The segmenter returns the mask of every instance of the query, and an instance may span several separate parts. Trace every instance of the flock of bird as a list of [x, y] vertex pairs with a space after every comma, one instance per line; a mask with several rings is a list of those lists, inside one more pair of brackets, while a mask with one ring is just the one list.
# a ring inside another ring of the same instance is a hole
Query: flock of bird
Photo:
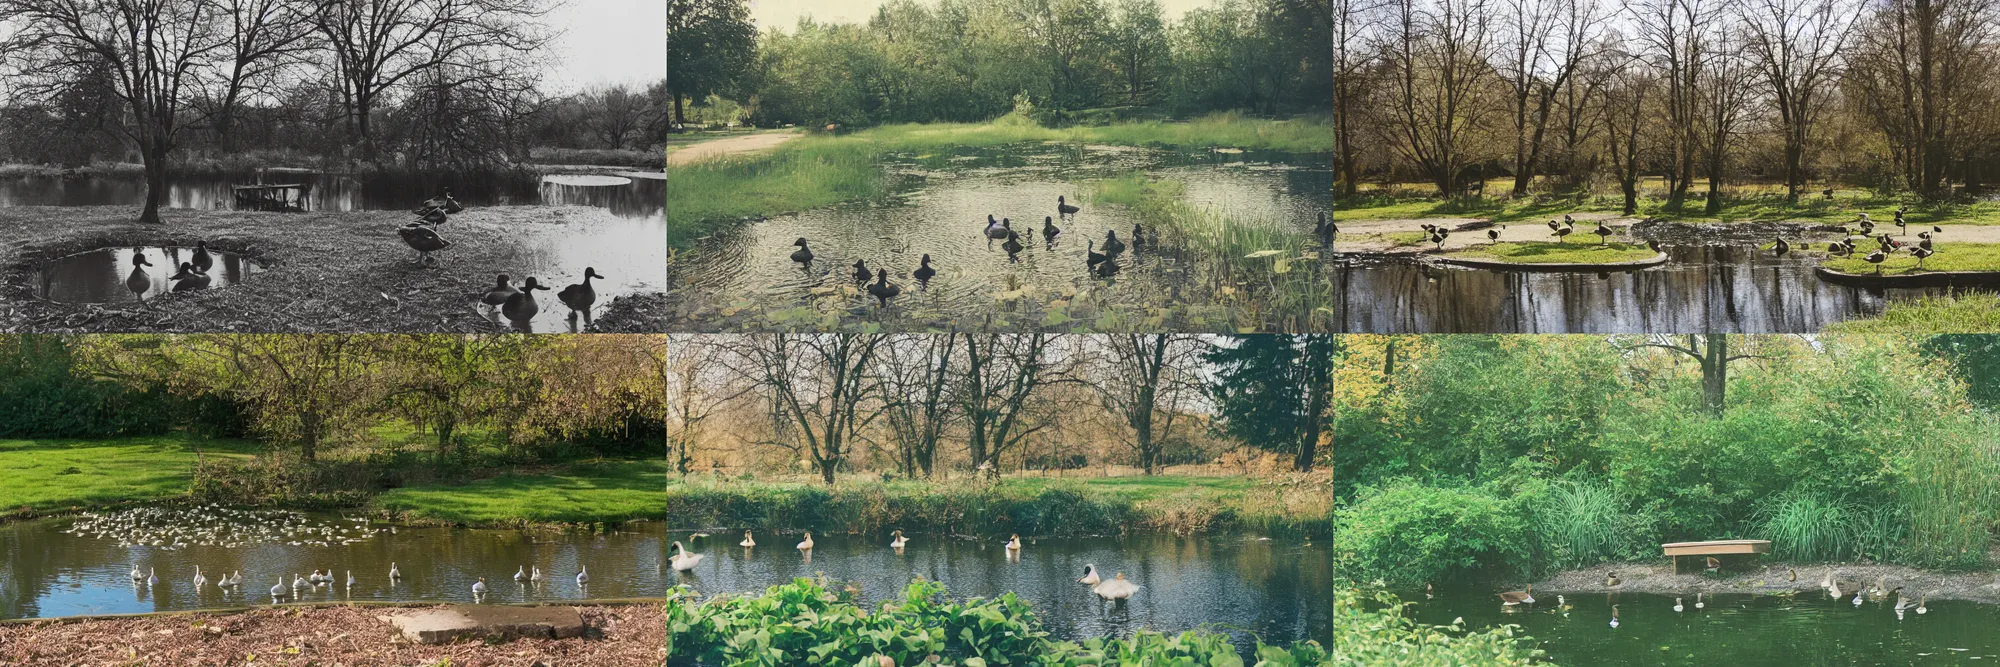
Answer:
[[[176, 272], [167, 278], [170, 285], [169, 291], [178, 293], [206, 289], [213, 283], [209, 271], [215, 264], [214, 256], [207, 247], [205, 241], [197, 240], [194, 253], [190, 260], [179, 263]], [[154, 284], [149, 268], [154, 266], [147, 257], [143, 248], [136, 248], [131, 261], [134, 267], [125, 282], [127, 288], [143, 303], [146, 294], [153, 290]]]
[[[1867, 601], [1887, 601], [1892, 595], [1895, 601], [1891, 607], [1900, 621], [1910, 610], [1922, 616], [1928, 613], [1927, 593], [1912, 601], [1904, 594], [1902, 587], [1889, 587], [1885, 576], [1880, 576], [1871, 584], [1864, 585], [1858, 582], [1844, 582], [1837, 580], [1834, 568], [1829, 567], [1818, 585], [1832, 600], [1850, 599], [1846, 591], [1852, 591], [1851, 604], [1858, 609]], [[1497, 593], [1503, 608], [1508, 610], [1535, 605], [1531, 584], [1522, 590]], [[1684, 614], [1689, 608], [1684, 597], [1675, 597], [1671, 611]], [[1691, 609], [1702, 610], [1706, 608], [1705, 592], [1697, 592]], [[1572, 607], [1562, 595], [1558, 595], [1556, 611], [1566, 615]], [[1605, 584], [1607, 588], [1616, 588], [1622, 583], [1616, 572], [1607, 574]], [[1616, 628], [1620, 626], [1619, 605], [1613, 604], [1609, 627]], [[1717, 572], [1722, 564], [1715, 557], [1706, 557], [1706, 572]], [[1797, 571], [1787, 569], [1788, 581], [1797, 582]], [[1426, 584], [1426, 598], [1434, 597], [1432, 586]]]
[[[1123, 572], [1117, 572], [1112, 579], [1102, 579], [1094, 564], [1086, 564], [1082, 577], [1077, 581], [1087, 586], [1101, 599], [1114, 602], [1128, 600], [1142, 587], [1138, 584], [1127, 579]], [[703, 554], [693, 553], [680, 541], [673, 541], [670, 548], [669, 563], [675, 572], [692, 572], [704, 558]], [[1018, 561], [1025, 546], [1018, 534], [1014, 534], [1003, 544], [1009, 561]], [[910, 540], [899, 529], [891, 532], [888, 547], [901, 556]], [[809, 530], [795, 547], [809, 564], [815, 545], [812, 534]], [[748, 552], [758, 545], [751, 530], [746, 530], [739, 545]], [[692, 539], [707, 536], [698, 532]]]
[[343, 523], [314, 520], [299, 512], [275, 510], [240, 510], [209, 504], [180, 509], [140, 508], [108, 513], [85, 512], [63, 532], [68, 534], [116, 541], [120, 547], [145, 546], [171, 551], [196, 546], [236, 547], [259, 544], [323, 547], [356, 543], [386, 531], [367, 525], [365, 518], [352, 518]]
[[[1887, 233], [1875, 234], [1876, 226], [1867, 212], [1859, 212], [1854, 229], [1843, 226], [1843, 239], [1828, 243], [1827, 251], [1830, 256], [1850, 257], [1859, 251], [1857, 240], [1873, 240], [1878, 246], [1861, 259], [1875, 266], [1877, 273], [1881, 273], [1881, 265], [1891, 256], [1906, 249], [1911, 256], [1917, 259], [1919, 269], [1923, 268], [1924, 261], [1938, 251], [1933, 239], [1945, 231], [1939, 226], [1932, 226], [1929, 231], [1919, 231], [1917, 243], [1909, 243], [1896, 237], [1907, 236], [1910, 224], [1905, 217], [1908, 207], [1904, 206], [1895, 210], [1893, 223], [1898, 229], [1898, 234], [1893, 236]], [[1792, 245], [1780, 236], [1772, 246], [1774, 254], [1781, 257], [1790, 251]]]
[[[307, 593], [330, 590], [337, 584], [343, 584], [349, 592], [359, 581], [350, 569], [345, 572], [344, 582], [334, 576], [331, 569], [324, 570], [315, 569], [309, 576], [302, 576], [295, 572], [288, 586], [281, 573], [269, 591], [273, 605], [288, 600], [302, 600]], [[211, 581], [202, 571], [200, 565], [195, 565], [192, 583], [197, 594], [210, 585], [225, 592], [241, 590], [245, 579], [239, 570]], [[160, 584], [155, 568], [149, 567], [144, 573], [135, 567], [129, 574], [135, 588], [150, 588]], [[538, 566], [531, 570], [525, 565], [513, 576], [517, 584], [539, 586], [544, 582], [544, 575]], [[489, 593], [485, 578], [480, 576], [471, 588], [474, 602], [483, 602]], [[392, 587], [400, 584], [403, 578], [397, 563], [392, 562], [386, 576]], [[575, 580], [580, 589], [587, 588], [590, 578], [586, 564], [580, 568]]]
[[[1096, 277], [1107, 278], [1122, 270], [1118, 259], [1128, 249], [1136, 251], [1144, 246], [1158, 242], [1157, 238], [1146, 231], [1142, 224], [1135, 223], [1129, 241], [1121, 240], [1114, 230], [1106, 230], [1102, 246], [1094, 238], [1086, 242], [1086, 271]], [[856, 259], [852, 266], [852, 276], [856, 284], [865, 285], [865, 292], [878, 300], [878, 307], [887, 307], [891, 300], [901, 295], [903, 287], [889, 281], [891, 271], [884, 262], [878, 262], [872, 270], [864, 259]], [[1010, 218], [1001, 218], [988, 214], [980, 232], [990, 246], [995, 241], [1000, 241], [1000, 248], [1006, 252], [1010, 261], [1018, 261], [1020, 255], [1029, 245], [1022, 243], [1022, 233], [1012, 228]], [[1053, 248], [1064, 231], [1054, 223], [1057, 218], [1074, 220], [1081, 207], [1067, 203], [1065, 196], [1058, 195], [1056, 216], [1046, 216], [1039, 231], [1045, 247]], [[809, 272], [816, 257], [807, 238], [801, 236], [791, 244], [797, 248], [788, 257]], [[927, 284], [937, 273], [929, 253], [921, 254], [920, 266], [909, 274], [921, 284]]]
[[[456, 245], [438, 234], [438, 227], [449, 221], [449, 216], [466, 210], [446, 188], [442, 195], [422, 202], [414, 212], [417, 218], [398, 229], [399, 236], [417, 253], [416, 261], [421, 264], [438, 260], [432, 254]], [[541, 285], [536, 277], [527, 277], [517, 289], [508, 274], [498, 274], [493, 287], [480, 296], [480, 304], [491, 312], [496, 312], [518, 328], [526, 329], [541, 309], [533, 293], [538, 290], [546, 291], [552, 288]], [[556, 294], [559, 301], [570, 309], [570, 318], [581, 316], [587, 321], [597, 296], [591, 279], [605, 279], [591, 267], [586, 267], [582, 282], [566, 286]]]

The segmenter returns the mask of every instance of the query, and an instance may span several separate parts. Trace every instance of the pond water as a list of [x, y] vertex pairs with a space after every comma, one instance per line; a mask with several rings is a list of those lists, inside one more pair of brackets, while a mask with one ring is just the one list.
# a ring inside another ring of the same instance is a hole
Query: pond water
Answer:
[[[176, 283], [170, 279], [181, 263], [193, 261], [195, 249], [184, 247], [117, 247], [86, 252], [61, 258], [42, 266], [37, 296], [56, 301], [71, 303], [134, 303], [155, 298], [174, 289]], [[207, 290], [239, 284], [262, 269], [254, 263], [237, 255], [210, 249], [214, 264], [207, 272], [209, 279]], [[129, 281], [135, 268], [145, 273], [144, 292], [134, 292]], [[134, 266], [134, 254], [144, 254], [151, 266]]]
[[[491, 589], [486, 602], [550, 601], [664, 596], [672, 573], [666, 571], [664, 532], [658, 525], [639, 524], [605, 535], [507, 530], [398, 527], [392, 534], [386, 525], [351, 522], [336, 516], [323, 516], [321, 522], [386, 529], [350, 543], [313, 544], [293, 538], [224, 546], [149, 546], [112, 538], [64, 532], [76, 519], [29, 520], [0, 527], [0, 619], [184, 610], [270, 604], [269, 588], [279, 579], [330, 569], [341, 582], [350, 569], [358, 582], [351, 588], [339, 585], [306, 590], [299, 601], [369, 600], [423, 602], [471, 602], [470, 586], [483, 576]], [[245, 581], [240, 590], [221, 590], [212, 583], [197, 591], [192, 582], [196, 564], [209, 579], [240, 570]], [[520, 566], [541, 567], [548, 580], [539, 587], [517, 585], [511, 578]], [[153, 586], [135, 586], [128, 574], [134, 569], [154, 571], [161, 581]], [[574, 575], [586, 565], [591, 576], [587, 586], [579, 587]], [[386, 576], [392, 561], [403, 576], [393, 585]]]
[[1334, 309], [1343, 332], [1404, 333], [1608, 333], [1705, 332], [1777, 333], [1816, 332], [1829, 323], [1879, 314], [1890, 301], [1940, 291], [1916, 289], [1867, 289], [1839, 286], [1822, 280], [1814, 271], [1817, 261], [1798, 252], [1779, 259], [1750, 245], [1666, 245], [1669, 263], [1655, 268], [1606, 274], [1504, 271], [1447, 267], [1400, 260], [1333, 261], [1327, 267], [1341, 301]]
[[[689, 547], [705, 556], [692, 572], [678, 574], [678, 581], [702, 593], [760, 593], [768, 587], [821, 573], [834, 580], [856, 583], [869, 609], [896, 597], [916, 575], [944, 583], [953, 598], [992, 597], [1011, 591], [1030, 604], [1055, 638], [1073, 640], [1109, 635], [1127, 636], [1140, 627], [1170, 633], [1200, 628], [1229, 632], [1240, 646], [1250, 646], [1252, 634], [1270, 643], [1329, 638], [1331, 625], [1331, 561], [1326, 548], [1292, 540], [1239, 537], [1187, 538], [1160, 535], [1026, 540], [1018, 560], [1010, 558], [1001, 541], [913, 534], [901, 555], [887, 547], [889, 538], [816, 534], [810, 562], [794, 547], [801, 534], [756, 533], [757, 548], [741, 548], [742, 531], [719, 531]], [[1088, 564], [1095, 564], [1107, 580], [1120, 571], [1143, 587], [1125, 604], [1104, 603], [1078, 580]], [[688, 532], [673, 532], [670, 539], [688, 542]]]
[[[1994, 664], [2000, 658], [2000, 606], [1934, 599], [1927, 601], [1928, 614], [1907, 613], [1899, 620], [1890, 602], [1866, 602], [1858, 608], [1845, 601], [1830, 600], [1820, 591], [1807, 591], [1792, 597], [1735, 594], [1709, 597], [1703, 610], [1695, 610], [1693, 595], [1683, 596], [1686, 612], [1673, 612], [1674, 596], [1640, 594], [1566, 596], [1573, 607], [1566, 614], [1555, 610], [1555, 594], [1537, 591], [1538, 606], [1523, 611], [1505, 612], [1491, 590], [1440, 590], [1435, 600], [1425, 600], [1421, 592], [1403, 595], [1421, 623], [1444, 625], [1461, 616], [1473, 630], [1504, 624], [1518, 624], [1557, 664], [1611, 667], [1684, 665], [1801, 666], [1909, 666]], [[1609, 628], [1611, 604], [1619, 605], [1619, 627]]]
[[[1202, 270], [1188, 259], [1139, 249], [1120, 257], [1121, 272], [1107, 280], [1089, 274], [1085, 258], [1090, 241], [1100, 244], [1111, 229], [1128, 242], [1137, 219], [1129, 209], [1086, 201], [1092, 181], [1137, 172], [1184, 182], [1187, 200], [1239, 219], [1310, 228], [1314, 212], [1330, 207], [1332, 176], [1323, 156], [1270, 153], [1184, 153], [1162, 150], [1062, 144], [1033, 144], [981, 149], [964, 148], [945, 155], [901, 156], [884, 163], [897, 193], [890, 201], [815, 209], [741, 225], [695, 244], [695, 251], [669, 269], [669, 283], [715, 305], [771, 311], [833, 298], [855, 318], [875, 320], [874, 299], [835, 287], [854, 285], [852, 262], [865, 259], [871, 270], [886, 266], [906, 291], [895, 303], [946, 319], [974, 318], [993, 311], [996, 292], [1014, 291], [1039, 301], [1065, 298], [1096, 283], [1113, 286], [1103, 294], [1109, 302], [1139, 308], [1171, 305], [1189, 299], [1190, 273]], [[1009, 219], [1026, 248], [1011, 260], [1000, 242], [983, 235], [988, 214]], [[1059, 195], [1083, 208], [1071, 219], [1055, 221], [1062, 232], [1052, 244], [1043, 242], [1042, 218], [1055, 215]], [[923, 285], [908, 277], [927, 253], [938, 275]], [[805, 237], [817, 258], [808, 266], [792, 261], [795, 239]]]
[[[164, 205], [171, 208], [225, 210], [233, 207], [232, 186], [256, 183], [309, 185], [307, 209], [317, 211], [410, 210], [447, 187], [467, 207], [542, 204], [569, 204], [604, 207], [620, 218], [649, 219], [664, 226], [664, 180], [641, 173], [639, 178], [622, 178], [626, 183], [600, 186], [559, 185], [548, 180], [554, 176], [358, 176], [310, 171], [273, 171], [260, 175], [254, 172], [223, 173], [213, 172], [172, 174]], [[41, 176], [0, 179], [0, 206], [74, 206], [137, 205], [143, 202], [146, 187], [142, 175], [135, 173], [67, 177]]]

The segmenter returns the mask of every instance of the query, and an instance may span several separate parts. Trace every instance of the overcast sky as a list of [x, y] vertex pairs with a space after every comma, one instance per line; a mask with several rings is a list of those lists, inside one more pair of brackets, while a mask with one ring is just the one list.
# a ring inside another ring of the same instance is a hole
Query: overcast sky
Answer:
[[[752, 17], [761, 31], [775, 27], [790, 32], [800, 17], [809, 15], [818, 21], [830, 23], [865, 23], [886, 0], [750, 0]], [[1159, 0], [1164, 13], [1172, 21], [1187, 11], [1209, 5], [1209, 0]], [[936, 5], [935, 0], [927, 0], [925, 4]], [[663, 12], [659, 23], [664, 24]]]
[[549, 82], [554, 92], [570, 92], [585, 87], [618, 82], [642, 84], [665, 78], [665, 45], [666, 3], [662, 0], [567, 0], [566, 4], [551, 12], [547, 19], [551, 27], [564, 33], [551, 47]]

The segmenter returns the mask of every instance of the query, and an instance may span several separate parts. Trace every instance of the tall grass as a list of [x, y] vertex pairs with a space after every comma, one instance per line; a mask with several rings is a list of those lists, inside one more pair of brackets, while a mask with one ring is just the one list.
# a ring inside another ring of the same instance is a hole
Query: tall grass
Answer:
[[1932, 437], [1921, 439], [1908, 453], [1909, 482], [1898, 489], [1907, 511], [1910, 534], [1905, 560], [1915, 565], [1946, 568], [1972, 568], [1984, 565], [1994, 540], [1994, 528], [2000, 525], [2000, 436], [2000, 420], [1985, 415], [1953, 418], [1966, 427], [1935, 430]]
[[1857, 510], [1849, 503], [1815, 493], [1791, 492], [1776, 499], [1758, 513], [1759, 534], [1772, 541], [1774, 554], [1787, 560], [1806, 562], [1819, 562], [1843, 560], [1858, 552], [1852, 523], [1859, 518]]
[[1834, 323], [1825, 329], [1829, 333], [1876, 334], [1913, 333], [1966, 333], [2000, 331], [2000, 294], [1981, 292], [1965, 292], [1953, 295], [1929, 295], [1917, 298], [1891, 300], [1881, 315], [1871, 318]]
[[1627, 554], [1630, 546], [1627, 516], [1622, 498], [1609, 486], [1592, 483], [1564, 483], [1552, 486], [1541, 502], [1536, 517], [1537, 529], [1548, 555], [1544, 562], [1558, 568], [1584, 566], [1616, 559]]

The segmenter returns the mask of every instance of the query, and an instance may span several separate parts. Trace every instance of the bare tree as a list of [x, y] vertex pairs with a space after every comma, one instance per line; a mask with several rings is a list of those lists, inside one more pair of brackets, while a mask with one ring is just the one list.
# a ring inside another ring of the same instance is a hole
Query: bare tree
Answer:
[[1396, 75], [1393, 105], [1396, 118], [1385, 127], [1396, 149], [1437, 186], [1440, 196], [1455, 197], [1460, 193], [1460, 172], [1474, 161], [1473, 149], [1491, 106], [1481, 93], [1491, 69], [1486, 59], [1491, 47], [1490, 14], [1485, 0], [1396, 0], [1391, 6], [1383, 49]]
[[1707, 188], [1704, 211], [1708, 215], [1719, 214], [1723, 205], [1721, 189], [1726, 179], [1729, 150], [1740, 123], [1749, 85], [1754, 73], [1745, 55], [1736, 31], [1727, 24], [1721, 24], [1711, 39], [1712, 52], [1699, 80], [1703, 119], [1701, 143], [1705, 153]]
[[1644, 162], [1641, 152], [1642, 130], [1647, 113], [1649, 95], [1656, 86], [1656, 80], [1648, 73], [1636, 67], [1620, 66], [1617, 74], [1611, 77], [1601, 101], [1607, 121], [1608, 134], [1607, 141], [1613, 169], [1623, 196], [1623, 216], [1636, 215], [1638, 206], [1638, 184]]
[[914, 478], [920, 473], [928, 479], [934, 472], [937, 451], [949, 427], [959, 420], [960, 414], [956, 393], [959, 383], [954, 371], [959, 340], [955, 335], [914, 335], [901, 337], [889, 343], [878, 368], [885, 389], [882, 408], [895, 441], [898, 470], [907, 477]]
[[1712, 415], [1720, 416], [1727, 406], [1728, 365], [1734, 361], [1757, 358], [1750, 354], [1730, 354], [1729, 334], [1687, 334], [1677, 343], [1674, 336], [1662, 334], [1644, 337], [1637, 342], [1616, 342], [1623, 349], [1655, 348], [1667, 350], [1697, 361], [1702, 375], [1703, 409]]
[[222, 73], [219, 95], [212, 100], [211, 124], [217, 143], [225, 148], [230, 145], [237, 111], [246, 97], [268, 89], [277, 71], [296, 60], [297, 56], [313, 48], [315, 0], [218, 0], [228, 19], [225, 69]]
[[1703, 0], [1643, 0], [1627, 7], [1639, 29], [1638, 36], [1647, 48], [1643, 55], [1652, 65], [1662, 86], [1661, 108], [1667, 155], [1671, 166], [1668, 176], [1670, 188], [1665, 209], [1678, 212], [1685, 204], [1700, 152], [1700, 129], [1706, 124], [1700, 104], [1700, 89], [1710, 47], [1709, 41], [1714, 25], [1721, 17]]
[[315, 462], [321, 445], [347, 417], [375, 398], [373, 388], [376, 356], [370, 353], [374, 340], [363, 336], [328, 334], [243, 334], [206, 336], [187, 349], [221, 363], [214, 376], [241, 401], [255, 408], [257, 428], [273, 437], [295, 443], [304, 462]]
[[1743, 0], [1741, 6], [1750, 55], [1754, 58], [1762, 82], [1776, 108], [1784, 144], [1783, 165], [1789, 202], [1796, 204], [1805, 187], [1805, 158], [1812, 141], [1812, 132], [1824, 109], [1823, 97], [1829, 95], [1840, 74], [1842, 50], [1861, 14], [1859, 5], [1848, 0]]
[[1995, 52], [1995, 6], [1992, 0], [1887, 0], [1858, 34], [1847, 81], [1864, 112], [1884, 134], [1907, 187], [1927, 198], [1948, 197], [1950, 173], [1957, 159], [1986, 147], [1992, 138], [1991, 114], [1979, 107], [1994, 100], [1993, 82], [2000, 69]]
[[878, 394], [879, 375], [871, 371], [878, 351], [887, 337], [881, 334], [838, 334], [816, 335], [771, 334], [750, 337], [737, 353], [751, 364], [744, 372], [757, 380], [779, 426], [779, 445], [806, 455], [824, 482], [831, 485], [847, 460], [853, 440], [880, 413], [860, 411], [863, 401]]
[[217, 0], [0, 0], [0, 22], [13, 24], [14, 32], [0, 52], [10, 54], [18, 72], [10, 81], [22, 96], [53, 100], [79, 82], [107, 82], [110, 93], [126, 107], [115, 128], [141, 154], [148, 190], [140, 217], [141, 223], [160, 223], [159, 208], [166, 191], [169, 158], [185, 129], [199, 120], [191, 102], [217, 77], [218, 66], [229, 58], [230, 37], [224, 29], [226, 10]]
[[1043, 386], [1065, 380], [1068, 375], [1057, 367], [1051, 349], [1054, 338], [1041, 334], [964, 334], [963, 339], [966, 368], [961, 393], [962, 409], [968, 432], [967, 448], [973, 466], [997, 475], [1000, 455], [1049, 425], [1052, 419], [1037, 399]]
[[1362, 108], [1368, 95], [1369, 71], [1376, 59], [1369, 45], [1373, 28], [1372, 13], [1379, 9], [1381, 0], [1330, 0], [1333, 46], [1333, 105], [1337, 159], [1337, 195], [1348, 198], [1356, 194], [1360, 177], [1357, 166], [1358, 147], [1355, 134]]
[[1100, 355], [1090, 383], [1106, 410], [1120, 418], [1129, 430], [1130, 447], [1136, 454], [1146, 475], [1156, 474], [1165, 444], [1169, 442], [1188, 402], [1199, 396], [1204, 388], [1196, 368], [1207, 346], [1200, 336], [1158, 333], [1110, 335], [1103, 338], [1106, 354]]
[[670, 336], [656, 339], [650, 354], [655, 371], [665, 387], [667, 447], [670, 464], [679, 475], [691, 473], [693, 447], [707, 434], [706, 423], [725, 405], [748, 392], [754, 387], [725, 372], [724, 357], [728, 352], [727, 347], [704, 336]]
[[1575, 74], [1600, 44], [1597, 39], [1605, 19], [1594, 0], [1507, 0], [1506, 48], [1501, 50], [1499, 71], [1507, 86], [1510, 117], [1514, 134], [1514, 181], [1511, 196], [1523, 196], [1540, 166], [1547, 128], [1560, 96], [1572, 87]]

